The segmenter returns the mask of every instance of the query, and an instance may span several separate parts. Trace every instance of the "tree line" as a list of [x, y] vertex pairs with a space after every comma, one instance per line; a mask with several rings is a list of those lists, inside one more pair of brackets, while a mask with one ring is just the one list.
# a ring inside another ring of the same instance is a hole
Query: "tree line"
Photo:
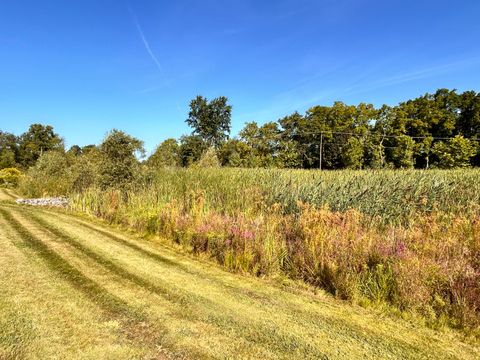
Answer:
[[[338, 169], [395, 168], [446, 168], [480, 166], [480, 94], [473, 91], [458, 93], [454, 90], [440, 89], [433, 94], [427, 94], [394, 106], [384, 105], [378, 108], [370, 104], [348, 105], [342, 102], [336, 102], [331, 106], [314, 106], [303, 114], [296, 112], [277, 120], [260, 125], [255, 122], [248, 122], [236, 137], [230, 138], [232, 107], [224, 96], [211, 100], [199, 96], [191, 101], [187, 123], [192, 129], [192, 133], [176, 139], [168, 139], [159, 144], [156, 149], [143, 163], [149, 167], [202, 166], [308, 168]], [[97, 159], [111, 151], [111, 159], [128, 159], [128, 167], [137, 160], [133, 153], [144, 154], [142, 142], [118, 130], [111, 131], [100, 146], [90, 145], [82, 147], [74, 145], [66, 152], [63, 139], [48, 125], [32, 124], [26, 132], [18, 136], [0, 131], [0, 169], [14, 167], [25, 170], [35, 165], [42, 154], [53, 151], [63, 153], [70, 164], [77, 158]], [[108, 165], [113, 169], [121, 169], [123, 162]]]
[[161, 143], [146, 162], [155, 166], [189, 166], [199, 161], [206, 153], [215, 155], [221, 165], [236, 167], [319, 168], [330, 169], [395, 168], [446, 168], [480, 166], [480, 94], [473, 91], [458, 93], [454, 90], [440, 89], [433, 94], [427, 94], [394, 106], [383, 105], [379, 108], [369, 104], [348, 105], [342, 102], [336, 102], [331, 106], [313, 106], [304, 115], [296, 112], [277, 120], [260, 125], [255, 122], [248, 122], [236, 137], [229, 139], [231, 107], [224, 96], [208, 102], [204, 97], [198, 97], [191, 102], [188, 123], [193, 129], [192, 134], [183, 136], [179, 139], [168, 139]]

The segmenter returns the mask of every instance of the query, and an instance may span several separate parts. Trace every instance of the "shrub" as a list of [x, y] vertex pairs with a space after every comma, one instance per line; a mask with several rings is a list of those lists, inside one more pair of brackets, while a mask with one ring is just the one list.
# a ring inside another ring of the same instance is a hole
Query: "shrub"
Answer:
[[20, 180], [22, 175], [21, 171], [15, 168], [3, 168], [5, 169], [0, 170], [0, 185], [1, 187], [5, 187], [14, 188], [18, 186]]
[[72, 175], [69, 171], [66, 155], [62, 152], [53, 151], [49, 151], [40, 156], [35, 166], [32, 167], [27, 171], [26, 176], [22, 177], [19, 186], [20, 192], [26, 196], [33, 197], [52, 196], [67, 195], [72, 188]]
[[101, 160], [99, 181], [102, 188], [127, 188], [134, 180], [138, 173], [138, 161], [135, 155], [139, 153], [143, 155], [144, 151], [142, 141], [128, 135], [121, 131], [113, 129], [106, 137], [100, 146], [100, 156]]
[[212, 147], [206, 151], [196, 163], [192, 164], [192, 167], [201, 168], [219, 168], [221, 165], [216, 153], [215, 149]]

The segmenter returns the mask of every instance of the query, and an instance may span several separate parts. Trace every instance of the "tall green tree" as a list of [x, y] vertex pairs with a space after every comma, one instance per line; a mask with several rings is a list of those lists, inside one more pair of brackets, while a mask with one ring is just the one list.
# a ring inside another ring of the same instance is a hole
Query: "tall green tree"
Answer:
[[157, 168], [168, 167], [174, 167], [180, 165], [180, 147], [176, 139], [171, 138], [167, 139], [157, 146], [157, 147], [153, 154], [149, 157], [147, 161], [147, 165]]
[[218, 157], [222, 166], [235, 167], [254, 167], [258, 165], [254, 162], [253, 154], [253, 149], [247, 144], [243, 141], [238, 139], [228, 139], [220, 148], [218, 153]]
[[[467, 138], [476, 139], [480, 139], [480, 93], [476, 93], [475, 91], [467, 91], [460, 95], [459, 106], [459, 116], [457, 124], [457, 134], [461, 135]], [[477, 146], [477, 152], [472, 161], [473, 166], [480, 166], [480, 146]]]
[[[361, 148], [356, 140], [349, 140], [354, 137], [363, 145], [363, 139], [369, 130], [370, 124], [377, 116], [377, 110], [370, 104], [360, 104], [356, 106], [347, 105], [341, 102], [335, 102], [333, 106], [315, 106], [308, 110], [304, 117], [296, 113], [282, 119], [279, 122], [284, 130], [283, 137], [296, 143], [296, 148], [304, 167], [318, 167], [320, 160], [320, 150], [322, 150], [322, 168], [331, 168], [358, 167], [362, 164], [352, 164], [352, 158], [343, 155], [345, 149], [353, 150], [352, 146], [356, 143], [357, 150]], [[322, 149], [319, 148], [322, 142]]]
[[82, 155], [82, 149], [81, 147], [77, 145], [72, 145], [68, 151], [67, 150], [67, 155], [75, 157]]
[[6, 168], [15, 167], [18, 159], [18, 138], [14, 135], [0, 130], [0, 169]]
[[25, 178], [22, 179], [20, 183], [20, 191], [30, 197], [37, 197], [52, 196], [67, 195], [71, 188], [72, 181], [71, 172], [68, 165], [67, 157], [64, 151], [49, 151], [43, 153], [38, 159], [34, 166], [31, 166], [27, 171]]
[[69, 170], [72, 181], [72, 190], [79, 192], [83, 191], [89, 187], [99, 183], [99, 180], [102, 167], [105, 160], [97, 146], [87, 148], [89, 151], [82, 151], [82, 155], [75, 156]]
[[406, 135], [403, 135], [392, 139], [392, 147], [387, 148], [387, 152], [390, 162], [394, 167], [399, 168], [413, 168], [415, 163], [414, 154], [415, 144], [414, 140], [410, 137]]
[[355, 137], [350, 137], [346, 143], [343, 147], [341, 156], [341, 160], [343, 167], [353, 169], [362, 169], [364, 162], [364, 146], [362, 142], [359, 138]]
[[44, 152], [51, 151], [64, 151], [64, 146], [63, 139], [56, 133], [54, 131], [53, 127], [49, 125], [36, 124], [32, 124], [27, 131], [20, 136], [19, 141], [19, 163], [26, 168], [35, 164], [37, 160]]
[[179, 157], [180, 162], [181, 166], [187, 167], [190, 166], [199, 160], [207, 149], [210, 147], [200, 136], [196, 135], [190, 135], [188, 136], [183, 136], [180, 138]]
[[100, 146], [100, 155], [101, 159], [100, 174], [100, 186], [103, 188], [127, 188], [134, 180], [138, 173], [138, 168], [139, 164], [136, 155], [142, 156], [144, 153], [143, 142], [114, 128], [105, 138]]
[[198, 161], [192, 164], [193, 167], [198, 168], [217, 168], [221, 166], [220, 160], [219, 159], [217, 155], [217, 150], [213, 147], [209, 147], [202, 155]]
[[477, 152], [477, 148], [478, 144], [458, 135], [447, 141], [440, 141], [434, 144], [432, 152], [436, 158], [434, 162], [435, 167], [446, 168], [467, 167], [471, 166], [471, 159]]
[[261, 126], [254, 122], [248, 122], [240, 133], [240, 137], [252, 150], [252, 163], [259, 167], [279, 167], [278, 159], [280, 147], [279, 145], [280, 141], [280, 134], [281, 130], [276, 122], [270, 122], [266, 123]]
[[193, 134], [199, 136], [210, 146], [214, 146], [218, 148], [229, 137], [231, 122], [231, 114], [232, 106], [228, 105], [228, 100], [226, 97], [222, 96], [209, 101], [205, 98], [201, 96], [198, 96], [191, 101], [189, 115], [185, 122], [193, 129]]

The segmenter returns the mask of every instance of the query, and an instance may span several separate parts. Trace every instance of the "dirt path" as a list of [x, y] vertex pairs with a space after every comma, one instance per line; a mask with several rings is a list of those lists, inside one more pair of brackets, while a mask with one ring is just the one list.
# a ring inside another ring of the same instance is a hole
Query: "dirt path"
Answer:
[[290, 284], [284, 289], [261, 280], [230, 274], [211, 264], [180, 253], [165, 245], [128, 236], [108, 227], [67, 214], [43, 209], [23, 207], [5, 201], [0, 206], [0, 352], [0, 358], [21, 358], [34, 359], [57, 358], [100, 359], [203, 358], [320, 359], [389, 358], [474, 359], [480, 356], [479, 349], [461, 342], [455, 334], [447, 331], [442, 333], [331, 299], [328, 295], [314, 295]]

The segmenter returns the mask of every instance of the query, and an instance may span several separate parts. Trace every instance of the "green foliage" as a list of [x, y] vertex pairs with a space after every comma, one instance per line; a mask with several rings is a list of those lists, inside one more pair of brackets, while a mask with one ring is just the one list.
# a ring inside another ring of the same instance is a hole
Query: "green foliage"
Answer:
[[467, 167], [471, 166], [470, 160], [477, 152], [477, 144], [475, 144], [471, 141], [460, 136], [457, 136], [445, 142], [437, 142], [433, 147], [432, 152], [436, 157], [435, 166], [442, 168], [446, 168]]
[[68, 151], [67, 150], [67, 155], [72, 156], [78, 156], [82, 155], [82, 149], [81, 147], [77, 145], [72, 145]]
[[[259, 126], [254, 123], [247, 123], [241, 133], [241, 140], [253, 147], [262, 149], [258, 155], [260, 166], [271, 166], [282, 167], [281, 161], [278, 161], [281, 138], [296, 152], [296, 159], [290, 167], [316, 168], [319, 164], [319, 145], [323, 137], [322, 167], [329, 169], [352, 168], [380, 168], [384, 167], [409, 168], [414, 166], [418, 168], [429, 168], [433, 147], [438, 140], [434, 138], [451, 137], [456, 134], [475, 139], [480, 138], [480, 96], [474, 92], [457, 93], [446, 89], [441, 89], [433, 94], [426, 94], [393, 107], [383, 106], [377, 110], [372, 105], [362, 103], [356, 106], [347, 105], [341, 102], [336, 102], [331, 106], [314, 106], [303, 115], [295, 113], [268, 125], [269, 131], [261, 132]], [[469, 161], [474, 165], [480, 165], [480, 152]]]
[[358, 169], [362, 168], [363, 164], [364, 154], [364, 149], [361, 140], [355, 137], [352, 137], [347, 140], [347, 142], [343, 148], [341, 158], [343, 166], [347, 168], [354, 169]]
[[[146, 164], [153, 168], [178, 165], [186, 167], [198, 161], [210, 145], [215, 147], [222, 166], [237, 167], [319, 168], [320, 142], [322, 142], [322, 169], [365, 168], [419, 168], [426, 169], [432, 166], [445, 168], [470, 165], [480, 167], [480, 94], [474, 91], [458, 93], [454, 90], [440, 89], [432, 94], [425, 94], [414, 99], [402, 102], [395, 106], [383, 106], [377, 109], [373, 105], [364, 103], [353, 105], [336, 102], [331, 106], [313, 106], [303, 115], [297, 112], [275, 121], [260, 124], [248, 122], [235, 140], [227, 141], [230, 134], [231, 108], [226, 97], [220, 97], [209, 101], [200, 95], [191, 101], [189, 116], [186, 122], [193, 128], [193, 134], [181, 137], [178, 143], [172, 138], [159, 145]], [[34, 123], [25, 134], [18, 136], [0, 131], [0, 168], [7, 167], [29, 168], [43, 152], [53, 150], [63, 150], [63, 141], [50, 127]], [[75, 145], [67, 152], [69, 158], [80, 156], [95, 148], [93, 144], [81, 148]], [[473, 155], [470, 146], [464, 147], [462, 142], [451, 141], [455, 135], [469, 140], [476, 149]], [[451, 146], [461, 146], [456, 152]]]
[[302, 160], [300, 156], [299, 146], [296, 143], [281, 139], [279, 142], [278, 147], [278, 154], [276, 160], [276, 166], [280, 168], [300, 168], [302, 164]]
[[79, 192], [83, 191], [99, 183], [99, 177], [101, 166], [101, 157], [100, 152], [97, 148], [93, 148], [79, 156], [75, 157], [69, 169], [70, 176], [72, 177], [72, 187], [70, 191]]
[[44, 153], [48, 151], [52, 151], [63, 150], [63, 141], [58, 134], [55, 133], [53, 127], [48, 125], [46, 126], [39, 124], [34, 124], [29, 127], [28, 131], [21, 135], [19, 141], [19, 163], [26, 168], [35, 164], [36, 160]]
[[5, 168], [1, 170], [0, 171], [0, 187], [14, 188], [18, 186], [20, 180], [22, 175], [21, 171], [15, 168]]
[[72, 181], [71, 174], [68, 169], [68, 164], [66, 154], [58, 151], [50, 151], [42, 154], [35, 165], [27, 171], [26, 176], [22, 177], [19, 185], [19, 189], [22, 194], [29, 197], [55, 196], [68, 194], [72, 187], [71, 183]]
[[6, 149], [0, 153], [0, 169], [14, 167], [16, 164], [15, 158], [15, 154], [12, 150]]
[[22, 176], [19, 185], [19, 190], [24, 196], [31, 197], [66, 195], [73, 192], [80, 192], [85, 190], [90, 187], [96, 186], [100, 184], [100, 178], [102, 158], [100, 152], [97, 148], [93, 148], [79, 156], [74, 156], [70, 153], [65, 153], [57, 151], [52, 151], [44, 153], [38, 160], [35, 166], [31, 167], [27, 172], [25, 176]]
[[256, 122], [246, 123], [245, 128], [240, 133], [240, 138], [251, 150], [248, 162], [249, 163], [256, 167], [282, 167], [279, 158], [281, 140], [280, 137], [280, 130], [277, 123], [273, 122], [266, 123], [260, 127]]
[[[377, 112], [372, 105], [363, 103], [356, 106], [351, 106], [336, 101], [332, 107], [322, 106], [315, 106], [308, 110], [305, 116], [295, 113], [278, 121], [283, 129], [281, 135], [285, 141], [294, 142], [298, 158], [302, 160], [304, 168], [319, 167], [319, 153], [320, 142], [323, 142], [322, 159], [322, 168], [330, 168], [359, 167], [363, 161], [358, 161], [358, 153], [361, 149], [355, 145], [356, 140], [349, 140], [353, 138], [362, 138], [366, 133], [371, 119], [375, 118]], [[351, 152], [347, 155], [343, 153], [344, 148]]]
[[16, 136], [12, 134], [4, 132], [0, 130], [0, 169], [11, 167], [15, 167], [17, 162], [18, 154], [18, 140]]
[[220, 162], [217, 156], [215, 148], [211, 147], [207, 149], [198, 161], [192, 164], [192, 167], [199, 168], [217, 168], [221, 166]]
[[393, 139], [392, 142], [393, 146], [391, 148], [387, 149], [388, 159], [396, 168], [412, 168], [414, 165], [414, 153], [415, 143], [411, 137], [404, 135]]
[[98, 147], [96, 145], [90, 144], [91, 145], [87, 145], [81, 148], [81, 153], [83, 154], [87, 154], [92, 151], [98, 150]]
[[222, 96], [214, 99], [209, 102], [207, 99], [201, 96], [198, 96], [191, 101], [189, 116], [186, 122], [189, 126], [193, 128], [193, 134], [199, 135], [208, 145], [218, 147], [227, 139], [230, 132], [231, 114], [232, 107], [228, 104], [228, 99]]
[[119, 224], [127, 224], [138, 230], [160, 235], [195, 253], [202, 253], [233, 271], [246, 272], [259, 276], [288, 276], [322, 288], [341, 298], [363, 303], [387, 304], [400, 309], [427, 315], [431, 324], [443, 323], [468, 329], [479, 326], [478, 303], [480, 296], [479, 277], [476, 270], [480, 245], [476, 236], [480, 230], [480, 193], [478, 189], [479, 169], [446, 170], [318, 171], [266, 169], [219, 169], [198, 167], [194, 169], [161, 169], [153, 180], [133, 188], [123, 198], [114, 192], [95, 189], [73, 196], [72, 205], [75, 209], [87, 211]]
[[222, 144], [218, 152], [219, 160], [222, 166], [233, 167], [254, 167], [253, 158], [253, 149], [243, 141], [236, 139], [231, 139]]
[[182, 136], [180, 140], [179, 156], [181, 166], [187, 167], [198, 161], [209, 146], [200, 136], [196, 135], [192, 135], [188, 136]]
[[364, 140], [364, 151], [363, 164], [365, 168], [376, 169], [382, 169], [385, 165], [385, 149], [383, 145], [383, 140], [381, 136], [377, 134], [373, 136], [367, 137]]
[[100, 146], [100, 164], [99, 183], [102, 188], [125, 188], [132, 184], [138, 173], [139, 164], [135, 155], [139, 152], [142, 156], [144, 152], [143, 146], [143, 142], [121, 131], [115, 129], [109, 132]]
[[164, 141], [158, 146], [153, 154], [149, 157], [147, 161], [147, 165], [155, 168], [168, 167], [175, 167], [180, 165], [180, 147], [176, 139], [171, 138]]
[[476, 93], [475, 91], [467, 91], [459, 95], [458, 106], [458, 118], [456, 126], [460, 134], [467, 138], [480, 138], [480, 93]]

